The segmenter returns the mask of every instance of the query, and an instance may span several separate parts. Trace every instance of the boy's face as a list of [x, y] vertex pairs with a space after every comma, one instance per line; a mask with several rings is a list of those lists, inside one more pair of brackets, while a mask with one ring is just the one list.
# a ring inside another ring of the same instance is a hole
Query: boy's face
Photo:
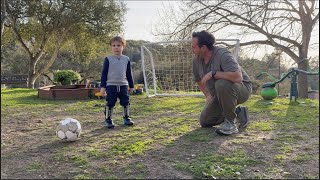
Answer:
[[124, 48], [121, 42], [117, 41], [113, 41], [111, 44], [112, 52], [114, 55], [122, 55], [123, 49]]

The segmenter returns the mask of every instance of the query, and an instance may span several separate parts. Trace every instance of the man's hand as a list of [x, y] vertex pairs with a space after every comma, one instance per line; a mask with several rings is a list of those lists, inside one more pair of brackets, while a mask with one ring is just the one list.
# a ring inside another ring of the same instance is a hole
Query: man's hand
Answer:
[[106, 96], [106, 88], [103, 88], [103, 86], [100, 90], [101, 96]]

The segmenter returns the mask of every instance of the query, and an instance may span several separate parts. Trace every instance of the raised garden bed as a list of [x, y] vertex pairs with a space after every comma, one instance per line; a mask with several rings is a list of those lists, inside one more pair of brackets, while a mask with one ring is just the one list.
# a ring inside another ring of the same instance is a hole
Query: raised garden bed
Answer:
[[53, 85], [41, 87], [38, 90], [38, 97], [42, 99], [55, 100], [72, 100], [85, 99], [96, 98], [94, 94], [100, 91], [100, 89], [98, 88], [86, 88], [86, 84], [81, 84], [77, 85], [63, 85], [59, 86]]

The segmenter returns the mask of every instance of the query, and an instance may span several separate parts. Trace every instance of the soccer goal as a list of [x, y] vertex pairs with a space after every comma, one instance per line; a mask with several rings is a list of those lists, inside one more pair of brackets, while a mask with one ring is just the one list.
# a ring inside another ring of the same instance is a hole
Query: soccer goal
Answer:
[[[146, 43], [141, 46], [141, 50], [142, 68], [144, 79], [145, 89], [147, 97], [158, 96], [203, 96], [203, 93], [199, 89], [197, 85], [193, 80], [192, 65], [192, 60], [194, 56], [192, 52], [191, 45], [191, 40], [179, 40], [175, 41], [158, 42], [150, 43]], [[236, 39], [216, 39], [216, 45], [221, 44], [228, 47], [230, 51], [234, 53], [235, 59], [238, 60], [238, 56], [240, 47], [240, 41]]]

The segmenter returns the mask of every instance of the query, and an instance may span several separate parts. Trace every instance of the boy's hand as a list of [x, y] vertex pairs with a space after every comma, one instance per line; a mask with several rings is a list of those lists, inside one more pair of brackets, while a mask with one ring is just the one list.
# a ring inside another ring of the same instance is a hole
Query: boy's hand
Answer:
[[128, 89], [129, 93], [132, 93], [134, 90], [134, 88], [130, 88]]
[[100, 90], [101, 96], [106, 96], [106, 88], [101, 88]]

